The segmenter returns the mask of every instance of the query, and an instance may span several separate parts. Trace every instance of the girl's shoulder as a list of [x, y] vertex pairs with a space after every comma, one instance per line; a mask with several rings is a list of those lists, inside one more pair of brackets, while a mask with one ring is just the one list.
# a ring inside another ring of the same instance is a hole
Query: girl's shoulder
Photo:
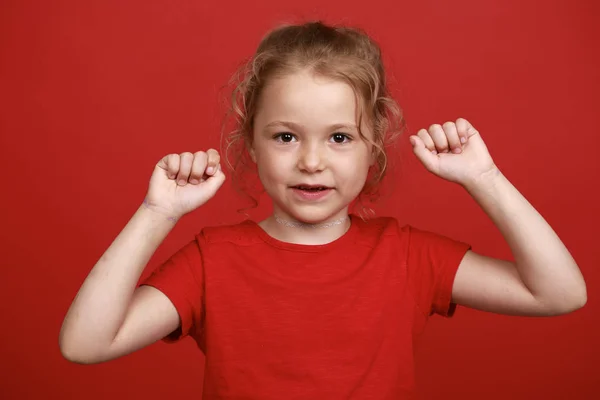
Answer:
[[219, 225], [207, 226], [203, 228], [198, 236], [201, 236], [202, 240], [207, 243], [216, 243], [233, 242], [241, 244], [251, 242], [256, 240], [256, 228], [260, 229], [257, 224], [257, 223], [251, 220], [246, 220], [236, 223]]
[[408, 222], [402, 221], [394, 217], [384, 216], [379, 216], [364, 220], [357, 216], [352, 222], [356, 221], [357, 226], [361, 237], [368, 239], [381, 239], [387, 237], [392, 237], [413, 246], [418, 246], [437, 245], [443, 242], [459, 242], [441, 233], [416, 226]]
[[353, 214], [352, 217], [352, 221], [357, 227], [360, 232], [367, 235], [390, 234], [395, 235], [405, 230], [410, 229], [410, 225], [402, 225], [397, 218], [389, 216], [377, 216], [368, 218], [364, 218]]

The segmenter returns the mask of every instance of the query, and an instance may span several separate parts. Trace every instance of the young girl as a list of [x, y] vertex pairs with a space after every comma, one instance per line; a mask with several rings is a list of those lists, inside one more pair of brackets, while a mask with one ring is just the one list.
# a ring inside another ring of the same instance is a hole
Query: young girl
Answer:
[[211, 399], [394, 399], [410, 398], [414, 392], [413, 343], [430, 315], [452, 316], [457, 304], [496, 313], [545, 316], [566, 314], [585, 305], [587, 288], [575, 261], [548, 224], [500, 172], [490, 156], [479, 132], [465, 119], [433, 125], [409, 137], [415, 154], [429, 172], [464, 187], [498, 227], [513, 252], [514, 263], [475, 254], [467, 244], [408, 226], [400, 226], [394, 218], [363, 219], [349, 212], [350, 205], [364, 193], [372, 193], [386, 170], [385, 146], [400, 116], [387, 90], [379, 47], [361, 31], [312, 23], [276, 29], [263, 39], [236, 92], [239, 126], [232, 138], [254, 164], [263, 187], [273, 201], [273, 215], [258, 223], [248, 220], [237, 225], [206, 228], [138, 286], [139, 279], [149, 259], [178, 220], [213, 197], [225, 180], [217, 150], [167, 155], [156, 164], [144, 202], [92, 270], [67, 313], [60, 337], [61, 353], [70, 361], [87, 364], [112, 360], [160, 340], [172, 342], [191, 335], [206, 356], [204, 396]]

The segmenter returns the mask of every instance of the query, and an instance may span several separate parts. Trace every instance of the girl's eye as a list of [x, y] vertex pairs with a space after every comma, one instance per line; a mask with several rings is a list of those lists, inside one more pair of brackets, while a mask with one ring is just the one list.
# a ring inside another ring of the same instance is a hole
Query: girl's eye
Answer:
[[335, 143], [342, 143], [349, 142], [351, 139], [348, 135], [340, 133], [336, 133], [332, 135], [332, 138]]
[[277, 135], [276, 134], [275, 139], [278, 141], [285, 143], [289, 143], [293, 141], [294, 139], [294, 135], [290, 133], [281, 133]]

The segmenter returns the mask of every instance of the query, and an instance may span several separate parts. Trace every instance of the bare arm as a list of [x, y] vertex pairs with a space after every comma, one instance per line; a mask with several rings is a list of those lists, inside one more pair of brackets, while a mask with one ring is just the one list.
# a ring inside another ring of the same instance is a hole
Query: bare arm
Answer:
[[175, 330], [180, 322], [176, 309], [164, 294], [153, 288], [142, 287], [135, 291], [138, 280], [152, 255], [174, 226], [174, 222], [168, 220], [165, 216], [142, 205], [93, 268], [80, 289], [65, 318], [60, 334], [59, 340], [61, 351], [64, 357], [72, 361], [82, 363], [91, 363], [104, 361], [121, 356], [158, 340]]
[[468, 191], [497, 226], [511, 249], [515, 263], [491, 258], [471, 252], [467, 253], [458, 270], [453, 289], [453, 299], [459, 304], [483, 310], [505, 314], [546, 316], [564, 314], [575, 310], [585, 305], [587, 297], [585, 280], [571, 255], [555, 232], [538, 212], [498, 170], [494, 169], [476, 184], [466, 187]]
[[471, 195], [496, 225], [511, 249], [515, 262], [506, 261], [480, 255], [471, 251], [467, 252], [458, 269], [453, 286], [453, 302], [485, 311], [516, 315], [554, 315], [567, 313], [582, 307], [587, 301], [586, 285], [579, 268], [562, 242], [546, 221], [496, 167], [478, 131], [466, 119], [458, 118], [455, 123], [448, 121], [443, 126], [435, 124], [410, 137], [414, 153], [428, 171], [444, 179], [461, 184]]
[[170, 300], [161, 291], [147, 285], [136, 289], [137, 283], [150, 258], [174, 226], [176, 220], [197, 208], [213, 197], [226, 178], [220, 169], [218, 152], [211, 149], [206, 152], [171, 154], [164, 157], [156, 166], [151, 178], [146, 202], [140, 207], [93, 268], [81, 287], [65, 317], [59, 337], [60, 350], [66, 359], [80, 363], [96, 363], [116, 358], [141, 348], [163, 338], [177, 329], [180, 323], [178, 312]]

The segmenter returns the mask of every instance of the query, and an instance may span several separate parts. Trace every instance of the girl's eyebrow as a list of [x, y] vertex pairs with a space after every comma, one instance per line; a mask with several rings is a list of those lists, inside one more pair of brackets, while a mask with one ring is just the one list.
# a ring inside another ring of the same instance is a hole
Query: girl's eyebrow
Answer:
[[[306, 129], [302, 124], [295, 123], [290, 121], [283, 121], [277, 120], [269, 123], [265, 126], [265, 129], [270, 128], [276, 126], [282, 126], [297, 131]], [[326, 128], [329, 130], [336, 130], [340, 129], [352, 131], [357, 131], [356, 125], [352, 123], [337, 123], [331, 125]]]

